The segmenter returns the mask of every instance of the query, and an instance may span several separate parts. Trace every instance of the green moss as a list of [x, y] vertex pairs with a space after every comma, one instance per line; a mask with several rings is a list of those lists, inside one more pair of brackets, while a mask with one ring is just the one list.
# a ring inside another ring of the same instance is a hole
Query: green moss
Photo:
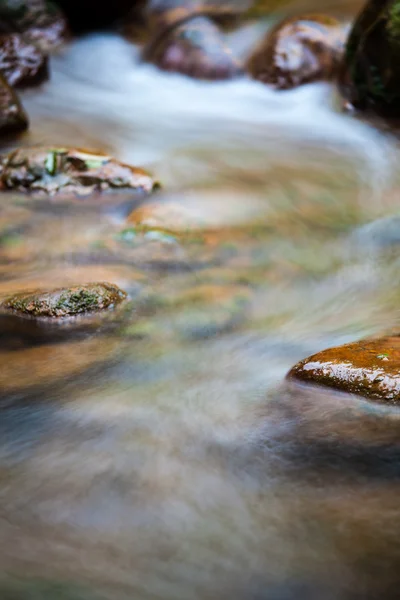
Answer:
[[75, 292], [67, 291], [61, 294], [57, 302], [55, 303], [54, 308], [57, 311], [61, 311], [70, 314], [75, 314], [93, 310], [99, 304], [99, 295], [94, 291], [82, 289]]
[[390, 7], [389, 12], [389, 18], [388, 29], [391, 35], [399, 41], [400, 41], [400, 2], [397, 1]]

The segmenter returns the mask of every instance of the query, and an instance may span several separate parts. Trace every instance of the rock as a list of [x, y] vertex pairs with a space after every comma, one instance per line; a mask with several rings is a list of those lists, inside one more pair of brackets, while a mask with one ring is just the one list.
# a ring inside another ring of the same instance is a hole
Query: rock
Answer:
[[338, 72], [344, 50], [345, 38], [345, 30], [336, 19], [323, 15], [305, 15], [301, 17], [286, 19], [269, 32], [250, 58], [247, 65], [247, 70], [253, 78], [268, 84], [272, 85], [278, 89], [289, 89], [311, 81], [332, 79]]
[[29, 123], [28, 118], [15, 92], [7, 82], [3, 75], [0, 74], [0, 134], [17, 133], [21, 132], [27, 129]]
[[147, 193], [151, 192], [158, 187], [149, 174], [143, 170], [120, 163], [114, 159], [102, 153], [94, 153], [78, 149], [66, 149], [22, 148], [0, 158], [0, 185], [3, 190], [17, 190], [22, 192], [43, 193], [52, 195], [62, 192], [66, 194], [88, 195], [96, 191], [101, 191], [113, 189], [128, 189]]
[[0, 71], [5, 77], [9, 85], [23, 87], [40, 83], [48, 78], [48, 58], [38, 48], [35, 44], [25, 40], [22, 35], [14, 34], [0, 35]]
[[146, 59], [154, 63], [162, 69], [168, 71], [179, 72], [199, 79], [212, 80], [230, 79], [242, 75], [242, 67], [229, 48], [225, 45], [223, 36], [218, 26], [205, 16], [201, 16], [182, 21], [169, 28], [146, 52]]
[[340, 84], [341, 90], [346, 99], [357, 108], [365, 109], [370, 108], [384, 116], [393, 117], [400, 117], [400, 0], [369, 0], [354, 25], [347, 42], [343, 67], [340, 78]]
[[305, 382], [333, 388], [342, 391], [356, 394], [379, 401], [400, 404], [400, 336], [392, 336], [379, 339], [373, 339], [345, 345], [323, 351], [308, 358], [297, 364], [290, 372], [288, 377]]
[[68, 31], [66, 21], [60, 10], [51, 2], [47, 0], [0, 0], [0, 27], [2, 33], [24, 33], [26, 40], [37, 45], [43, 51], [47, 51], [61, 44], [66, 38]]
[[114, 306], [126, 298], [126, 293], [121, 290], [115, 285], [107, 283], [94, 283], [68, 288], [63, 288], [47, 292], [38, 292], [18, 294], [6, 300], [1, 304], [1, 308], [5, 310], [10, 310], [14, 312], [35, 317], [43, 317], [58, 318], [75, 316], [79, 314], [97, 312]]

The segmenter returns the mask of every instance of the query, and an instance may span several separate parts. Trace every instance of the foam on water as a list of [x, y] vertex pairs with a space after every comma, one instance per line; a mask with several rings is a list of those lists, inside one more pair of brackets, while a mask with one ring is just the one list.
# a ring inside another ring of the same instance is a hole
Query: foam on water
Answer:
[[[242, 157], [247, 151], [255, 162], [272, 164], [298, 156], [299, 150], [311, 154], [314, 161], [324, 160], [329, 152], [336, 156], [359, 162], [364, 176], [372, 182], [389, 176], [394, 161], [392, 144], [375, 130], [334, 109], [340, 104], [331, 87], [323, 84], [311, 85], [289, 92], [277, 93], [263, 85], [244, 78], [233, 82], [215, 83], [198, 82], [179, 75], [161, 73], [152, 66], [141, 64], [139, 50], [118, 36], [97, 34], [80, 40], [52, 61], [52, 79], [44, 88], [26, 95], [25, 104], [32, 118], [32, 128], [29, 140], [32, 144], [49, 143], [85, 145], [111, 149], [122, 159], [152, 167], [156, 165], [173, 180], [172, 170], [177, 158], [207, 148], [209, 170], [216, 159], [232, 161], [238, 150]], [[175, 178], [183, 174], [179, 170]]]

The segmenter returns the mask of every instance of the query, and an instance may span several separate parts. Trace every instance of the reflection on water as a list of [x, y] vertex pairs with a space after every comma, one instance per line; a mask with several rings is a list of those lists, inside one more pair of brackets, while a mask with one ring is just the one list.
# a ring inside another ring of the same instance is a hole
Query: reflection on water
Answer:
[[335, 93], [326, 85], [309, 86], [294, 92], [277, 94], [249, 81], [219, 84], [198, 83], [139, 65], [137, 51], [116, 37], [99, 35], [82, 40], [53, 60], [53, 79], [42, 90], [26, 93], [25, 103], [33, 121], [27, 144], [67, 144], [98, 148], [153, 170], [165, 184], [165, 191], [145, 202], [123, 195], [88, 201], [40, 200], [4, 195], [0, 209], [0, 293], [92, 281], [111, 281], [129, 292], [129, 302], [88, 326], [79, 321], [54, 327], [9, 317], [1, 322], [0, 517], [0, 598], [7, 600], [150, 599], [331, 600], [397, 598], [399, 581], [398, 456], [399, 417], [397, 411], [354, 398], [303, 388], [289, 388], [283, 377], [296, 361], [327, 346], [398, 328], [397, 182], [395, 168], [399, 157], [396, 142], [368, 126], [341, 114]]

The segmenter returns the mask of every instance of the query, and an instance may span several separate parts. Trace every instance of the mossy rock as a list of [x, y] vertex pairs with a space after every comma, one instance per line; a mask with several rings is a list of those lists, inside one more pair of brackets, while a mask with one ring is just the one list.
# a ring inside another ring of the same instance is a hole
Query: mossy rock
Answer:
[[362, 109], [371, 109], [384, 116], [396, 118], [400, 117], [400, 0], [370, 0], [355, 22], [347, 43], [344, 62], [340, 80], [341, 88], [344, 95], [355, 107]]
[[35, 317], [61, 318], [96, 312], [110, 308], [119, 303], [126, 298], [126, 293], [121, 290], [115, 285], [107, 283], [94, 283], [68, 288], [63, 288], [46, 292], [37, 292], [26, 294], [18, 294], [5, 300], [0, 307], [6, 310], [10, 310], [14, 312]]
[[146, 171], [122, 163], [100, 152], [92, 152], [80, 149], [52, 148], [20, 148], [1, 158], [0, 175], [0, 182], [2, 190], [9, 190], [50, 195], [60, 193], [84, 196], [89, 194], [108, 190], [127, 189], [142, 193], [150, 193], [159, 186]]
[[336, 389], [341, 391], [359, 395], [375, 400], [395, 404], [400, 404], [400, 336], [392, 336], [379, 339], [361, 341], [326, 350], [312, 356], [297, 364], [289, 373], [289, 378], [293, 378], [303, 382]]

